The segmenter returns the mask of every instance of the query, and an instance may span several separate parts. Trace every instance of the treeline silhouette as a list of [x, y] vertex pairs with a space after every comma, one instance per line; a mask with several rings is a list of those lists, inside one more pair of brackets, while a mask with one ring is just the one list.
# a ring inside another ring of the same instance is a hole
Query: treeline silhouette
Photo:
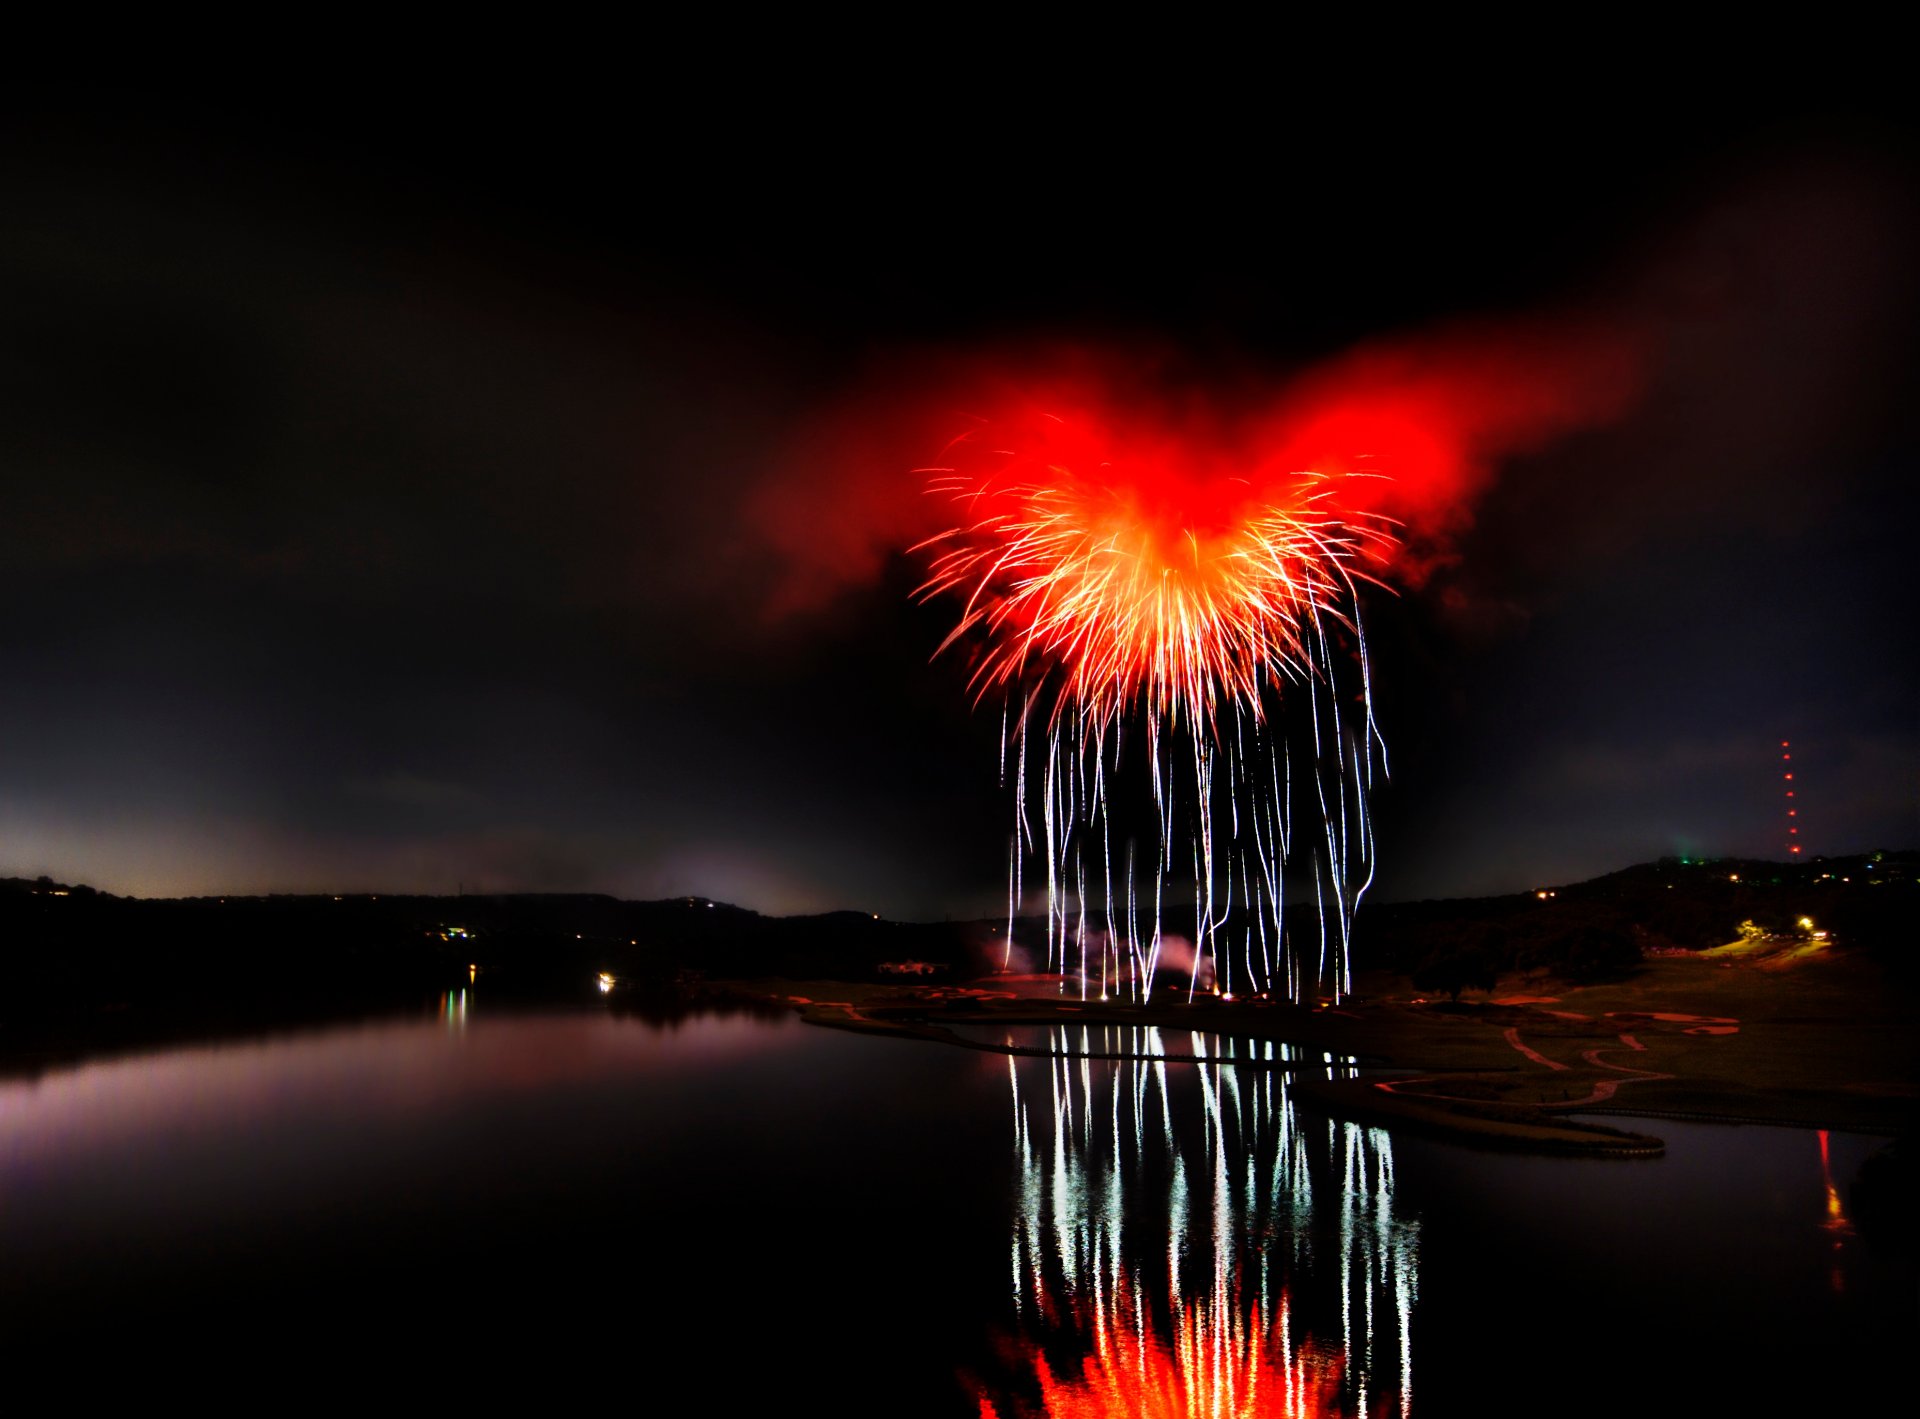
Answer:
[[[0, 878], [0, 1065], [383, 1009], [415, 1008], [438, 992], [478, 984], [496, 1001], [598, 999], [601, 972], [616, 979], [616, 1006], [667, 1013], [688, 1001], [714, 998], [707, 982], [758, 977], [947, 980], [991, 972], [1003, 959], [1005, 922], [904, 923], [860, 911], [777, 918], [695, 896], [637, 903], [602, 895], [287, 895], [150, 899], [124, 898], [45, 878]], [[1495, 974], [1534, 968], [1576, 981], [1630, 973], [1648, 951], [1696, 950], [1733, 940], [1747, 921], [1768, 932], [1792, 933], [1809, 917], [1841, 948], [1871, 951], [1901, 978], [1914, 973], [1911, 923], [1920, 900], [1914, 852], [1885, 852], [1788, 864], [1729, 859], [1663, 859], [1585, 882], [1499, 897], [1366, 905], [1354, 930], [1357, 965], [1409, 974], [1423, 988], [1452, 993], [1490, 983]], [[1023, 918], [1016, 933], [1022, 944], [1044, 940], [1043, 922]], [[1300, 916], [1288, 924], [1296, 934], [1318, 929]]]
[[972, 925], [895, 923], [859, 911], [781, 918], [693, 897], [636, 903], [598, 895], [407, 896], [340, 895], [126, 899], [50, 879], [0, 879], [0, 1062], [46, 1057], [417, 1005], [444, 990], [482, 984], [491, 1000], [541, 1002], [598, 999], [600, 973], [614, 976], [621, 1008], [671, 1010], [677, 1002], [705, 997], [704, 981], [758, 976], [879, 978], [888, 964], [919, 963], [944, 976], [967, 957]]

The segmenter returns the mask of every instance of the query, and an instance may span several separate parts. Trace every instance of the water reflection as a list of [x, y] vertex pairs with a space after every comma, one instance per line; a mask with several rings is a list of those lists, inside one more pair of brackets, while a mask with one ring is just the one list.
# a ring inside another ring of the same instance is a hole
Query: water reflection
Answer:
[[1287, 1087], [1290, 1069], [1345, 1070], [1322, 1054], [1197, 1034], [1174, 1041], [1155, 1029], [1058, 1032], [1053, 1058], [1007, 1058], [1017, 1183], [1009, 1257], [1013, 1335], [1002, 1373], [976, 1387], [982, 1417], [1408, 1414], [1413, 1398], [1409, 1320], [1417, 1283], [1417, 1226], [1395, 1209], [1393, 1151], [1385, 1132], [1298, 1114]]
[[1829, 1130], [1818, 1130], [1817, 1135], [1823, 1186], [1825, 1194], [1825, 1218], [1821, 1225], [1832, 1239], [1829, 1263], [1829, 1283], [1835, 1294], [1845, 1291], [1845, 1278], [1842, 1264], [1844, 1247], [1854, 1234], [1854, 1228], [1845, 1211], [1839, 1191], [1834, 1182], [1830, 1157]]

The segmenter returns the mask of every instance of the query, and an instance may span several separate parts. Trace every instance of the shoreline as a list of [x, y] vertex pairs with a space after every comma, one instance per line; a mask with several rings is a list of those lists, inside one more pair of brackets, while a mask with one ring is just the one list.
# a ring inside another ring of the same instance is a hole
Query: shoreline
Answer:
[[[1920, 1011], [1866, 959], [1837, 954], [1778, 967], [1692, 957], [1649, 961], [1630, 978], [1596, 985], [1513, 978], [1480, 999], [1441, 1003], [1411, 993], [1401, 978], [1362, 975], [1360, 995], [1319, 1009], [1269, 1002], [1174, 997], [1149, 1006], [1064, 996], [1059, 977], [986, 977], [962, 986], [776, 978], [691, 980], [660, 994], [622, 991], [589, 1000], [516, 992], [495, 1002], [513, 1008], [574, 1004], [664, 1020], [709, 1009], [746, 1008], [792, 1013], [809, 1024], [1020, 1057], [1057, 1056], [1057, 1044], [986, 1037], [993, 1029], [1157, 1030], [1335, 1056], [1369, 1071], [1357, 1080], [1314, 1078], [1327, 1061], [1249, 1057], [1244, 1048], [1172, 1054], [1159, 1044], [1082, 1040], [1076, 1058], [1161, 1058], [1290, 1072], [1300, 1101], [1319, 1112], [1442, 1136], [1471, 1145], [1619, 1156], [1653, 1156], [1660, 1145], [1653, 1135], [1590, 1121], [1600, 1117], [1824, 1129], [1893, 1138], [1911, 1131], [1920, 1114]], [[228, 1043], [421, 1012], [435, 991], [397, 985], [383, 990], [249, 1000], [174, 1000], [37, 1015], [0, 1029], [0, 1080], [16, 1080], [171, 1048]]]
[[1462, 1004], [1442, 1003], [1395, 992], [1387, 981], [1341, 1005], [1318, 1008], [1198, 998], [1193, 1004], [1141, 1005], [1060, 998], [1057, 981], [987, 977], [965, 986], [882, 986], [839, 982], [739, 981], [729, 989], [795, 1010], [806, 1023], [1022, 1057], [1059, 1055], [1056, 1047], [967, 1037], [951, 1027], [1156, 1028], [1290, 1046], [1339, 1056], [1393, 1075], [1337, 1081], [1305, 1077], [1298, 1061], [1087, 1050], [1067, 1051], [1075, 1058], [1151, 1058], [1290, 1070], [1301, 1101], [1324, 1113], [1483, 1146], [1609, 1157], [1657, 1157], [1657, 1137], [1589, 1121], [1594, 1116], [1804, 1128], [1898, 1137], [1920, 1117], [1920, 1023], [1899, 992], [1888, 992], [1868, 963], [1841, 957], [1805, 963], [1790, 971], [1691, 958], [1649, 962], [1630, 979], [1597, 985], [1531, 980]]

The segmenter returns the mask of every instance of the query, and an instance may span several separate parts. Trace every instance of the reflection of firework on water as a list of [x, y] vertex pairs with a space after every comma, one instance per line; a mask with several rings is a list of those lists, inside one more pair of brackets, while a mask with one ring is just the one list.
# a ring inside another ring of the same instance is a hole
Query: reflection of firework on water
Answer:
[[[1174, 440], [1122, 442], [1094, 417], [1048, 415], [981, 429], [954, 443], [930, 485], [963, 507], [965, 524], [920, 545], [931, 561], [922, 595], [954, 594], [965, 604], [948, 642], [976, 642], [975, 691], [1006, 695], [1005, 761], [1015, 795], [1008, 952], [1028, 859], [1039, 857], [1048, 886], [1047, 963], [1080, 976], [1082, 990], [1149, 998], [1167, 934], [1170, 892], [1191, 885], [1194, 956], [1188, 995], [1205, 968], [1225, 991], [1282, 989], [1295, 998], [1349, 990], [1348, 943], [1354, 912], [1374, 873], [1368, 790], [1385, 757], [1373, 715], [1356, 590], [1392, 547], [1387, 521], [1345, 507], [1362, 477], [1203, 462]], [[1302, 857], [1311, 862], [1318, 942], [1302, 948], [1287, 937], [1286, 866]]]
[[[1171, 1064], [1159, 1030], [1060, 1031], [1053, 1060], [1009, 1062], [1019, 1183], [1010, 1261], [1017, 1330], [1007, 1383], [978, 1393], [982, 1415], [1002, 1419], [1074, 1416], [1404, 1415], [1411, 1410], [1410, 1314], [1416, 1279], [1416, 1227], [1395, 1215], [1392, 1151], [1384, 1132], [1297, 1115], [1286, 1086], [1289, 1068], [1343, 1069], [1318, 1053], [1193, 1036], [1193, 1055], [1243, 1058], [1244, 1064]], [[1091, 1053], [1140, 1056], [1118, 1062], [1071, 1057]]]
[[1145, 1303], [1123, 1279], [1091, 1334], [1094, 1350], [1083, 1358], [1078, 1374], [1056, 1375], [1043, 1351], [1032, 1356], [1038, 1392], [1037, 1405], [1015, 1400], [1003, 1416], [990, 1397], [980, 1397], [982, 1419], [1010, 1419], [1023, 1414], [1151, 1419], [1251, 1419], [1256, 1416], [1318, 1416], [1339, 1414], [1339, 1358], [1293, 1346], [1285, 1295], [1277, 1319], [1269, 1320], [1258, 1303], [1233, 1311], [1223, 1333], [1213, 1322], [1209, 1309], [1191, 1300], [1174, 1309], [1171, 1343], [1137, 1320], [1147, 1312]]

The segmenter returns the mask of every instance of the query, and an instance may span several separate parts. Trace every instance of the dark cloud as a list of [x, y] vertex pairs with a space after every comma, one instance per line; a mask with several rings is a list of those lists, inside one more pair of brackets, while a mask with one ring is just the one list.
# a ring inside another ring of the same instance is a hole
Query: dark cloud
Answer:
[[1788, 732], [1809, 742], [1809, 816], [1836, 849], [1913, 835], [1914, 718], [1903, 604], [1915, 431], [1898, 401], [1912, 366], [1911, 174], [1904, 132], [1570, 126], [1547, 168], [1511, 140], [1511, 114], [1350, 125], [1307, 142], [1268, 114], [1221, 126], [1082, 116], [1017, 149], [975, 119], [916, 130], [916, 161], [902, 166], [865, 111], [668, 140], [666, 100], [587, 114], [463, 94], [333, 108], [49, 102], [9, 122], [0, 185], [0, 869], [90, 879], [115, 890], [530, 887], [731, 895], [770, 909], [860, 904], [905, 915], [983, 906], [999, 896], [1007, 814], [994, 781], [997, 723], [967, 710], [961, 666], [926, 661], [944, 630], [897, 545], [925, 510], [909, 468], [970, 411], [952, 376], [982, 350], [1141, 349], [1274, 388], [1335, 357], [1435, 330], [1580, 310], [1654, 335], [1638, 400], [1621, 418], [1490, 453], [1474, 517], [1427, 591], [1370, 607], [1396, 779], [1381, 804], [1390, 890], [1447, 891], [1604, 870], [1667, 840], [1764, 852], [1764, 795], [1741, 776], [1740, 746]]

